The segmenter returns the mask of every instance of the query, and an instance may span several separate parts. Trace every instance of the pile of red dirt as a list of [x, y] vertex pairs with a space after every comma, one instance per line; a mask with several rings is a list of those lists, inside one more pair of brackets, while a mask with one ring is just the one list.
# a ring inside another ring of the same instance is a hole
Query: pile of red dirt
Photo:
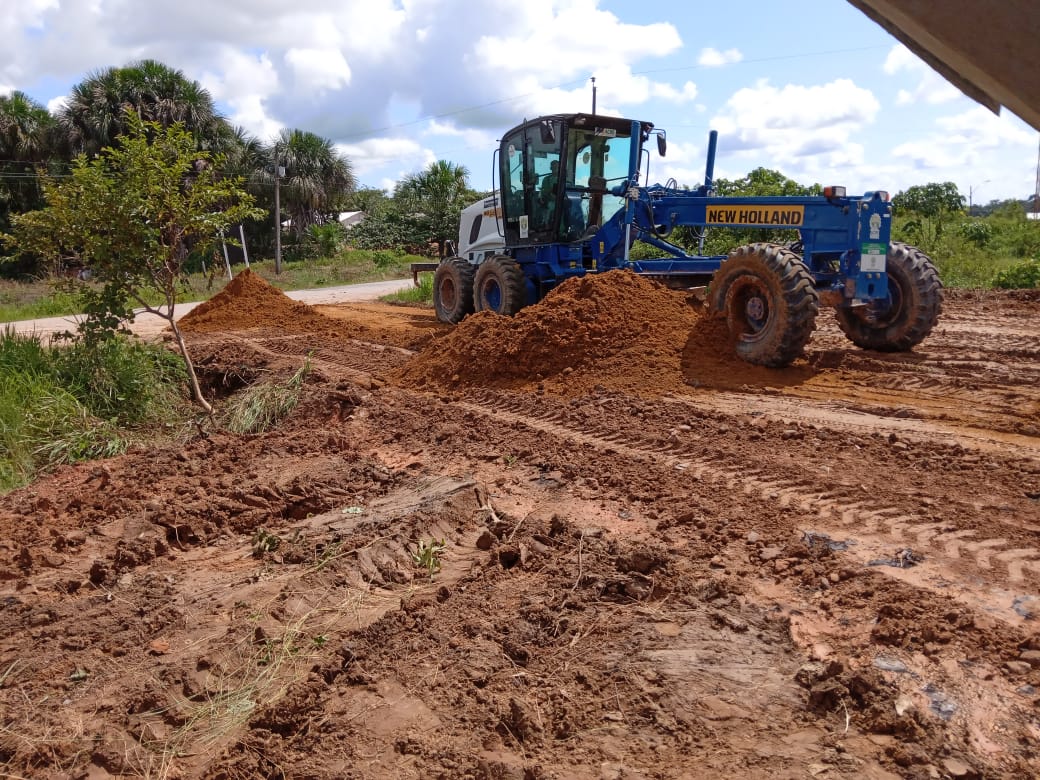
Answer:
[[281, 291], [247, 269], [234, 278], [221, 292], [192, 310], [177, 322], [185, 332], [204, 333], [224, 332], [254, 328], [272, 328], [288, 333], [314, 333], [343, 330], [343, 324], [333, 321], [306, 305], [292, 300]]
[[568, 279], [537, 304], [524, 308], [512, 319], [483, 311], [467, 318], [445, 337], [437, 340], [400, 369], [395, 379], [410, 387], [472, 386], [520, 389], [531, 386], [566, 395], [584, 394], [597, 385], [642, 394], [689, 390], [690, 385], [734, 386], [776, 377], [776, 372], [746, 364], [734, 356], [725, 323], [709, 316], [701, 304], [688, 293], [672, 290], [658, 283], [624, 270]]

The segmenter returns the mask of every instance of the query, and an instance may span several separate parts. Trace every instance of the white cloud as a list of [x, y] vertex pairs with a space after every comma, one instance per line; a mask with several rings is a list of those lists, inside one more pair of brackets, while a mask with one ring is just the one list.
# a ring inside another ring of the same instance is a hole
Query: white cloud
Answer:
[[1022, 123], [1006, 112], [998, 116], [982, 106], [975, 106], [959, 114], [937, 118], [936, 125], [944, 131], [933, 139], [936, 142], [948, 144], [961, 144], [979, 148], [1000, 148], [1009, 145], [1021, 146], [1030, 150], [1036, 146], [1036, 134], [1024, 127]]
[[710, 124], [720, 131], [720, 155], [731, 169], [741, 160], [750, 166], [764, 165], [806, 184], [822, 180], [833, 182], [845, 176], [847, 171], [863, 163], [865, 150], [862, 144], [854, 140], [854, 135], [873, 122], [881, 106], [872, 92], [845, 78], [818, 85], [789, 84], [777, 88], [764, 79], [734, 93]]
[[918, 81], [914, 88], [897, 90], [896, 105], [910, 105], [921, 102], [932, 105], [941, 104], [958, 98], [961, 94], [959, 90], [948, 82], [902, 44], [898, 44], [888, 53], [882, 71], [891, 76], [905, 73]]
[[698, 58], [698, 64], [707, 67], [718, 67], [739, 62], [743, 60], [743, 54], [737, 49], [733, 48], [723, 51], [709, 47], [702, 50]]
[[338, 49], [290, 48], [285, 55], [285, 60], [293, 72], [295, 88], [301, 90], [335, 90], [350, 84], [351, 78], [351, 70], [344, 56]]
[[690, 102], [696, 99], [698, 92], [697, 86], [692, 82], [687, 81], [679, 90], [668, 84], [658, 83], [654, 83], [650, 85], [650, 94], [656, 98], [663, 98], [678, 103], [683, 103]]
[[392, 165], [396, 167], [399, 175], [405, 175], [422, 169], [438, 158], [434, 152], [411, 139], [400, 137], [381, 137], [368, 139], [355, 143], [335, 144], [336, 151], [347, 156], [353, 164], [355, 174], [361, 178], [373, 171]]
[[462, 127], [450, 122], [441, 120], [431, 120], [426, 126], [423, 132], [425, 136], [453, 138], [458, 139], [467, 149], [487, 149], [493, 146], [498, 134], [481, 129]]
[[[470, 166], [475, 185], [488, 186], [495, 139], [523, 119], [545, 113], [590, 111], [592, 98], [590, 76], [596, 76], [598, 113], [647, 119], [669, 129], [669, 152], [665, 161], [654, 157], [652, 172], [657, 181], [671, 176], [695, 186], [703, 178], [703, 141], [709, 126], [721, 130], [720, 175], [743, 176], [753, 166], [777, 167], [792, 178], [849, 184], [861, 174], [870, 186], [893, 189], [920, 170], [917, 166], [957, 165], [975, 159], [979, 169], [1010, 158], [1015, 182], [1035, 163], [1035, 135], [1013, 117], [994, 118], [981, 109], [957, 113], [945, 102], [959, 93], [900, 45], [886, 50], [883, 68], [866, 73], [862, 59], [834, 56], [827, 71], [817, 70], [820, 61], [785, 63], [783, 80], [734, 83], [746, 73], [780, 74], [773, 63], [759, 66], [746, 60], [736, 33], [713, 40], [714, 47], [684, 48], [684, 36], [697, 41], [694, 19], [702, 18], [678, 0], [651, 9], [603, 0], [221, 0], [209, 4], [181, 0], [9, 0], [0, 16], [0, 93], [23, 89], [54, 111], [63, 94], [89, 73], [148, 57], [199, 80], [232, 122], [266, 142], [285, 126], [320, 134], [347, 150], [363, 183], [390, 182], [394, 176], [414, 172], [438, 157]], [[906, 108], [890, 108], [899, 118], [878, 123], [880, 87]], [[686, 80], [692, 66], [713, 67], [710, 79]], [[952, 179], [957, 168], [927, 167]], [[774, 29], [776, 41], [793, 36], [785, 29]], [[997, 179], [998, 173], [983, 172], [973, 180]], [[940, 102], [951, 116], [934, 119]], [[834, 76], [814, 77], [812, 73], [833, 72]]]

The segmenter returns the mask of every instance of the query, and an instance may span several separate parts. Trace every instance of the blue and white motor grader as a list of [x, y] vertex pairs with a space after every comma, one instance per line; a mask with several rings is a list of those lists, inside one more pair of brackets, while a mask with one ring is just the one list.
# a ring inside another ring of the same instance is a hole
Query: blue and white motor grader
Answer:
[[[508, 316], [537, 301], [568, 278], [624, 268], [680, 289], [707, 285], [709, 307], [726, 320], [738, 354], [750, 363], [783, 368], [804, 352], [821, 305], [834, 306], [841, 330], [859, 347], [884, 351], [908, 351], [923, 340], [936, 325], [942, 305], [942, 286], [932, 261], [916, 248], [890, 240], [891, 208], [887, 191], [869, 192], [859, 197], [847, 195], [844, 187], [825, 187], [821, 196], [724, 197], [713, 194], [713, 174], [717, 135], [710, 134], [704, 183], [695, 189], [680, 189], [676, 184], [640, 184], [640, 167], [649, 161], [648, 141], [654, 136], [659, 155], [666, 154], [666, 134], [648, 122], [582, 113], [546, 116], [526, 121], [505, 134], [496, 153], [496, 194], [464, 210], [456, 253], [440, 262], [434, 275], [434, 301], [438, 319], [455, 324], [474, 311], [490, 310]], [[678, 225], [700, 231], [721, 227], [797, 230], [799, 239], [788, 244], [754, 243], [734, 248], [728, 255], [705, 256], [689, 253], [666, 239]], [[660, 250], [659, 259], [632, 259], [629, 251], [637, 240]]]

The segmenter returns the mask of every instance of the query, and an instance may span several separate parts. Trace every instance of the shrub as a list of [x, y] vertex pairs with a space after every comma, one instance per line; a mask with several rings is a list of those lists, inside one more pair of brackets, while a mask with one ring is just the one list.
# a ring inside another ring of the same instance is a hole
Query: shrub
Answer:
[[995, 287], [1006, 289], [1025, 289], [1040, 288], [1040, 260], [1030, 259], [1015, 264], [997, 273], [993, 281]]
[[18, 335], [9, 327], [0, 334], [0, 492], [30, 481], [39, 471], [64, 463], [116, 454], [124, 450], [136, 426], [175, 419], [184, 397], [184, 371], [177, 357], [163, 348], [119, 338], [102, 341], [92, 348], [80, 343], [55, 347], [45, 347], [38, 335]]

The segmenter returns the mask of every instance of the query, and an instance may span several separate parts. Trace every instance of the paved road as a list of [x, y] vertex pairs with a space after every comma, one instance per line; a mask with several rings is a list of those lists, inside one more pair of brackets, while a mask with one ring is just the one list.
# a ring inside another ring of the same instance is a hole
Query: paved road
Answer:
[[[411, 279], [398, 280], [313, 289], [290, 291], [286, 293], [290, 298], [312, 305], [372, 301], [380, 297], [412, 285]], [[58, 317], [19, 321], [0, 325], [0, 327], [13, 327], [18, 333], [34, 333], [47, 337], [57, 333], [75, 329], [77, 321], [76, 314], [63, 317]], [[135, 310], [136, 317], [130, 327], [133, 332], [143, 338], [158, 335], [168, 326], [165, 320], [142, 310]], [[175, 316], [181, 318], [199, 303], [186, 303], [176, 305]]]

